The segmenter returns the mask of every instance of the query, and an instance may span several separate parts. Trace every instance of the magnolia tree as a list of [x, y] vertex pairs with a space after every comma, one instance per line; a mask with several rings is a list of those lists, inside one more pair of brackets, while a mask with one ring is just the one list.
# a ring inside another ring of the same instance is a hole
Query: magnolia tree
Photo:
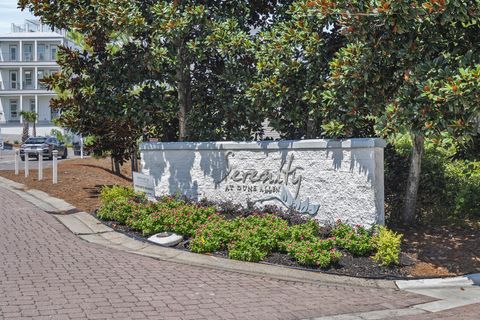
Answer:
[[[329, 14], [336, 16], [342, 32], [348, 40], [348, 45], [341, 49], [331, 63], [331, 74], [323, 94], [326, 105], [324, 112], [327, 119], [324, 128], [328, 134], [339, 136], [351, 136], [355, 130], [375, 121], [377, 132], [386, 136], [404, 131], [411, 133], [413, 145], [408, 183], [406, 190], [403, 218], [408, 224], [414, 220], [417, 195], [419, 185], [425, 138], [440, 139], [445, 133], [462, 139], [475, 133], [475, 120], [480, 111], [480, 25], [480, 1], [444, 0], [414, 1], [368, 0], [362, 1], [333, 1]], [[318, 11], [317, 4], [324, 1], [317, 1], [313, 7]]]
[[[63, 112], [71, 110], [69, 127], [73, 125], [75, 115], [81, 115], [75, 124], [79, 127], [89, 109], [95, 121], [101, 118], [93, 115], [102, 114], [114, 123], [120, 118], [124, 128], [136, 133], [142, 131], [155, 132], [168, 139], [175, 137], [179, 140], [251, 139], [254, 133], [261, 131], [262, 118], [244, 94], [254, 70], [251, 30], [263, 28], [277, 12], [281, 12], [289, 0], [199, 1], [188, 0], [164, 1], [116, 1], [110, 0], [86, 4], [78, 1], [35, 1], [21, 0], [19, 5], [30, 10], [47, 24], [83, 34], [86, 47], [79, 50], [63, 48], [59, 62], [63, 72], [49, 83], [65, 94], [56, 100], [55, 106]], [[84, 122], [81, 126], [86, 129], [97, 125]]]
[[475, 119], [479, 113], [479, 64], [480, 54], [479, 1], [441, 0], [419, 1], [331, 1], [327, 0], [307, 1], [300, 0], [292, 3], [287, 12], [286, 18], [258, 36], [257, 65], [257, 76], [248, 93], [252, 100], [262, 106], [274, 127], [286, 136], [295, 138], [321, 135], [329, 137], [388, 136], [407, 131], [412, 135], [413, 146], [408, 183], [406, 190], [403, 219], [410, 223], [414, 218], [425, 138], [441, 138], [446, 135], [464, 139], [474, 134]]
[[156, 1], [108, 0], [96, 2], [33, 0], [20, 0], [20, 7], [29, 9], [45, 23], [82, 34], [81, 49], [63, 48], [58, 61], [63, 70], [46, 81], [60, 93], [52, 105], [62, 111], [60, 120], [68, 127], [85, 134], [99, 136], [101, 148], [110, 149], [120, 161], [127, 158], [141, 133], [152, 132], [166, 140], [216, 140], [225, 139], [248, 140], [257, 132], [261, 133], [261, 125], [265, 117], [286, 138], [371, 136], [376, 133], [385, 136], [407, 131], [412, 135], [413, 146], [408, 184], [405, 199], [404, 221], [411, 222], [414, 216], [425, 139], [448, 135], [464, 138], [474, 134], [474, 122], [479, 113], [479, 64], [480, 54], [479, 1], [443, 0], [404, 1], [382, 0], [334, 1], [328, 0]]
[[251, 140], [255, 133], [261, 133], [263, 118], [261, 110], [249, 100], [245, 93], [249, 87], [255, 71], [255, 52], [254, 39], [259, 30], [267, 28], [269, 24], [282, 17], [291, 0], [283, 0], [199, 1], [190, 0], [186, 1], [156, 1], [152, 8], [154, 18], [151, 25], [147, 27], [152, 34], [153, 39], [150, 49], [154, 57], [151, 66], [163, 75], [161, 85], [174, 89], [178, 115], [179, 128], [178, 135], [180, 140]]
[[87, 136], [96, 136], [94, 151], [98, 153], [109, 152], [114, 160], [117, 173], [119, 173], [120, 165], [135, 154], [136, 144], [143, 131], [154, 123], [158, 125], [164, 124], [168, 108], [160, 108], [155, 102], [162, 92], [153, 88], [157, 76], [143, 62], [151, 57], [143, 44], [150, 41], [149, 35], [138, 33], [136, 27], [142, 23], [139, 18], [142, 1], [105, 1], [88, 5], [75, 1], [19, 1], [21, 8], [28, 8], [36, 15], [40, 16], [43, 22], [55, 27], [69, 30], [77, 45], [73, 47], [61, 47], [57, 60], [62, 72], [53, 74], [44, 81], [59, 94], [51, 102], [52, 108], [62, 111], [56, 123]]
[[333, 16], [325, 14], [330, 7], [328, 3], [324, 5], [320, 2], [295, 1], [287, 9], [282, 19], [257, 35], [255, 45], [256, 74], [247, 94], [254, 104], [269, 120], [270, 125], [281, 134], [283, 138], [291, 139], [314, 138], [321, 135], [321, 124], [323, 117], [320, 106], [322, 105], [322, 93], [329, 76], [329, 63], [335, 53], [343, 44], [343, 39], [338, 30], [338, 26]]

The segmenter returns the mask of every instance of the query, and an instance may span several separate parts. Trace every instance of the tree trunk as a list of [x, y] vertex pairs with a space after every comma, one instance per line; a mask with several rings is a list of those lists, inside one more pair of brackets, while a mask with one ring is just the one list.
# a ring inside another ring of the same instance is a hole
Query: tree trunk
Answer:
[[120, 167], [120, 162], [118, 160], [114, 159], [114, 171], [116, 175], [120, 175], [121, 174]]
[[139, 172], [139, 164], [137, 156], [137, 150], [135, 150], [134, 165], [134, 170], [135, 172]]
[[131, 164], [132, 180], [133, 178], [133, 174], [135, 171], [135, 165], [134, 161], [135, 161], [133, 156], [133, 152], [132, 154], [131, 163]]
[[411, 225], [415, 220], [415, 214], [417, 198], [420, 180], [421, 172], [421, 164], [424, 151], [424, 139], [423, 135], [419, 134], [412, 134], [412, 144], [413, 144], [411, 160], [406, 192], [405, 197], [404, 208], [402, 216], [403, 222], [408, 225]]
[[185, 141], [188, 135], [187, 120], [187, 115], [190, 109], [192, 102], [191, 89], [190, 66], [188, 62], [186, 49], [182, 38], [176, 43], [177, 47], [177, 53], [176, 76], [177, 89], [179, 108], [178, 116], [179, 124], [179, 141]]
[[23, 143], [28, 139], [29, 135], [29, 124], [27, 120], [26, 122], [24, 118], [23, 122], [23, 126], [22, 139], [22, 143]]
[[35, 121], [32, 123], [33, 127], [33, 137], [36, 137], [36, 121]]
[[133, 172], [138, 172], [138, 165], [137, 152], [137, 148], [133, 148], [132, 150], [131, 157], [131, 164], [132, 178], [133, 176]]
[[307, 116], [305, 124], [306, 131], [305, 132], [305, 139], [311, 139], [315, 138], [314, 131], [315, 125], [314, 120]]

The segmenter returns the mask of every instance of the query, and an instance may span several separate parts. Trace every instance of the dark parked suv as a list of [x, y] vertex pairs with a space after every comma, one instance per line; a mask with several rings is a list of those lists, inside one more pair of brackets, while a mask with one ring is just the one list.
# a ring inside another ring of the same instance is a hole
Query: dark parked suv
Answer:
[[67, 148], [64, 144], [53, 137], [42, 137], [38, 136], [36, 137], [32, 137], [27, 139], [24, 144], [21, 145], [20, 150], [20, 156], [22, 161], [26, 160], [25, 159], [25, 151], [27, 151], [29, 156], [38, 159], [41, 153], [43, 157], [47, 157], [49, 160], [53, 159], [53, 150], [58, 150], [58, 156], [60, 156], [64, 159], [67, 158], [68, 153]]

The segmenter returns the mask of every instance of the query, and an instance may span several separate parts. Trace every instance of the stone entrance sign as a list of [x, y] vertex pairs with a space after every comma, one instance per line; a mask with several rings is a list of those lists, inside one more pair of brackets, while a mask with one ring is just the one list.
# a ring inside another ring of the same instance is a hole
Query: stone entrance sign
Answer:
[[314, 140], [262, 142], [174, 142], [170, 143], [150, 142], [141, 145], [142, 173], [155, 178], [155, 195], [174, 194], [185, 195], [196, 200], [204, 198], [218, 202], [229, 201], [246, 206], [249, 202], [257, 206], [274, 205], [285, 210], [291, 208], [313, 217], [321, 224], [331, 224], [339, 219], [348, 223], [368, 226], [384, 223], [384, 182], [383, 151], [386, 143], [380, 139], [350, 139], [348, 140]]

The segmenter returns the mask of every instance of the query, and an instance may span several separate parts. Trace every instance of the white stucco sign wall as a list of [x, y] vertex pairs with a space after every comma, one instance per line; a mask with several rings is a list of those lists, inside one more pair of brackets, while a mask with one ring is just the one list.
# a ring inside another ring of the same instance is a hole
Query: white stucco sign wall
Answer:
[[352, 139], [348, 140], [314, 140], [263, 142], [202, 142], [198, 143], [184, 142], [163, 143], [155, 142], [141, 144], [142, 173], [154, 177], [156, 195], [171, 194], [181, 194], [197, 200], [204, 198], [220, 202], [229, 200], [244, 205], [251, 202], [260, 207], [266, 205], [275, 205], [284, 209], [291, 208], [313, 217], [323, 224], [332, 224], [338, 219], [353, 224], [368, 225], [384, 223], [384, 184], [383, 149], [386, 143], [380, 139]]

